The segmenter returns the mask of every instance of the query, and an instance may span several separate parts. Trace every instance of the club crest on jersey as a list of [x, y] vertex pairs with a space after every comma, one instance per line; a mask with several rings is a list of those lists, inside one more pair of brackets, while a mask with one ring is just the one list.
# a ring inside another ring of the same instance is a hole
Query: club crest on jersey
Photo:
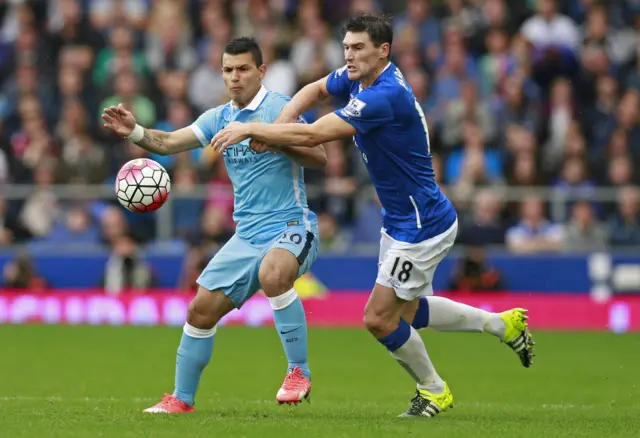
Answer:
[[343, 114], [349, 117], [355, 117], [353, 118], [361, 117], [362, 111], [366, 106], [367, 104], [357, 98], [352, 98], [346, 107], [342, 110]]

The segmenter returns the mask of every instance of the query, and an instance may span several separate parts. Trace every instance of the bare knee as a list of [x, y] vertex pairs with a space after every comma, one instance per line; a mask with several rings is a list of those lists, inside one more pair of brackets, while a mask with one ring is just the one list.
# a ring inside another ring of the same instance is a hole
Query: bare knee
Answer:
[[363, 322], [368, 331], [378, 339], [387, 336], [397, 329], [405, 302], [398, 299], [393, 289], [376, 284], [368, 301], [365, 307]]
[[268, 297], [276, 297], [286, 292], [292, 288], [297, 276], [299, 266], [295, 257], [290, 252], [283, 250], [279, 250], [284, 253], [277, 252], [273, 257], [271, 252], [267, 255], [260, 266], [259, 279], [263, 290]]
[[187, 314], [187, 323], [196, 328], [205, 330], [212, 329], [220, 320], [224, 315], [233, 309], [233, 305], [229, 298], [224, 295], [221, 291], [209, 291], [200, 287], [196, 296], [189, 304]]
[[363, 321], [366, 328], [371, 334], [377, 338], [380, 338], [388, 335], [394, 331], [398, 326], [399, 318], [391, 312], [379, 312], [369, 307], [365, 309]]

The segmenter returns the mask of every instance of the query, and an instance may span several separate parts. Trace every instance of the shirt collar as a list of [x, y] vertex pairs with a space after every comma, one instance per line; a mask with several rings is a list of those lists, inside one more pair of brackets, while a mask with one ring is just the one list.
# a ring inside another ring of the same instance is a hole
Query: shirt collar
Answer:
[[[385, 67], [380, 73], [378, 77], [379, 79], [385, 71], [390, 67], [392, 63], [390, 62], [388, 62], [388, 63]], [[359, 84], [359, 92], [362, 92], [363, 90], [362, 84], [360, 82]]]
[[[255, 111], [264, 100], [268, 94], [268, 90], [262, 85], [261, 88], [253, 99], [243, 110]], [[236, 105], [231, 100], [229, 103], [233, 109], [238, 109]]]

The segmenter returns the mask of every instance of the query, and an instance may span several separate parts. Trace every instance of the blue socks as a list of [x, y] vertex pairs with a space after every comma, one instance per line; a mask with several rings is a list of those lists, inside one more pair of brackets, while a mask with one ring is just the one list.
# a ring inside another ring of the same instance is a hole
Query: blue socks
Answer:
[[193, 406], [195, 401], [195, 396], [200, 380], [202, 372], [210, 360], [213, 350], [216, 327], [209, 329], [198, 329], [186, 323], [184, 327], [183, 333], [177, 354], [174, 396], [189, 406]]
[[395, 331], [388, 335], [382, 338], [376, 339], [387, 348], [392, 353], [397, 350], [405, 344], [409, 339], [411, 335], [411, 327], [404, 319], [400, 319], [400, 322], [398, 327]]
[[428, 302], [427, 297], [421, 297], [419, 300], [419, 305], [411, 325], [417, 330], [425, 328], [429, 325], [429, 306]]
[[290, 370], [296, 367], [300, 367], [306, 377], [310, 379], [310, 371], [308, 361], [307, 327], [306, 318], [301, 300], [298, 297], [294, 288], [277, 297], [269, 298], [269, 301], [274, 312], [274, 319], [275, 327], [281, 339], [284, 350], [287, 357]]

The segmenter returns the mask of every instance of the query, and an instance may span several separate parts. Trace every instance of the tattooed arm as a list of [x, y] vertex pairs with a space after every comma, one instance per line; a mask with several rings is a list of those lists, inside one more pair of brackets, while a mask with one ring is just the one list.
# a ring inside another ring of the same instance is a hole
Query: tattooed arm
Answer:
[[143, 128], [144, 132], [143, 138], [139, 141], [133, 143], [150, 152], [161, 155], [168, 155], [190, 150], [200, 147], [200, 142], [196, 135], [190, 127], [187, 127], [171, 132]]
[[127, 138], [142, 148], [150, 152], [161, 155], [169, 155], [193, 149], [200, 147], [201, 143], [194, 131], [189, 127], [184, 128], [171, 132], [166, 132], [158, 130], [144, 128], [136, 123], [134, 116], [121, 105], [105, 108], [102, 117], [104, 121], [104, 127], [118, 135]]

